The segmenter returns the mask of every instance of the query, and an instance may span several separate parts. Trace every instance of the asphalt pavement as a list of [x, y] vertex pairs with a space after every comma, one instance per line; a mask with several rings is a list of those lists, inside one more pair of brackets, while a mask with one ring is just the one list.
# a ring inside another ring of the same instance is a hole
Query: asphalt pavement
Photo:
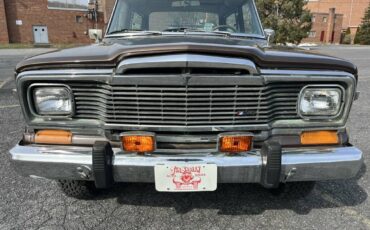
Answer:
[[156, 192], [153, 184], [118, 184], [109, 192], [102, 193], [93, 200], [78, 200], [67, 197], [61, 192], [54, 181], [26, 178], [18, 175], [11, 166], [7, 152], [20, 138], [25, 126], [17, 100], [12, 97], [11, 90], [14, 86], [12, 75], [17, 62], [26, 56], [50, 50], [0, 50], [0, 229], [141, 229], [370, 229], [370, 203], [368, 197], [370, 189], [370, 177], [366, 170], [369, 160], [367, 154], [370, 149], [369, 117], [370, 111], [370, 47], [328, 46], [315, 48], [315, 52], [320, 52], [348, 59], [357, 64], [360, 70], [359, 85], [360, 99], [354, 103], [348, 125], [352, 143], [365, 152], [365, 164], [357, 177], [353, 179], [318, 183], [314, 191], [309, 197], [298, 201], [275, 197], [257, 185], [220, 185], [216, 192], [198, 193], [181, 193], [173, 194]]

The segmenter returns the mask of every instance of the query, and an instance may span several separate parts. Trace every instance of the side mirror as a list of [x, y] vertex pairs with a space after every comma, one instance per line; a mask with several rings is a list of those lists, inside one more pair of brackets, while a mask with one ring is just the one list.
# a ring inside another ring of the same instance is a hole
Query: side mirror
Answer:
[[275, 35], [275, 31], [272, 29], [265, 29], [264, 32], [265, 32], [265, 36], [267, 37], [268, 44], [270, 44], [273, 39]]
[[102, 30], [98, 29], [89, 29], [89, 36], [91, 40], [95, 40], [97, 44], [98, 43], [102, 40], [102, 36], [103, 36]]

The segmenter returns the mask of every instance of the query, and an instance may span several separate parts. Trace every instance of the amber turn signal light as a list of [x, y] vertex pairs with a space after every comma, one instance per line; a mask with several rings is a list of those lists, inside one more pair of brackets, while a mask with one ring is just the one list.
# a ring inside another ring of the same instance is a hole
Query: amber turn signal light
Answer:
[[301, 134], [301, 144], [306, 145], [315, 145], [334, 144], [338, 144], [339, 142], [338, 134], [337, 131], [306, 131]]
[[253, 136], [242, 136], [238, 135], [234, 136], [229, 136], [225, 135], [220, 137], [220, 143], [219, 150], [222, 152], [231, 153], [235, 153], [246, 152], [252, 149], [252, 142]]
[[131, 135], [127, 134], [122, 136], [121, 135], [122, 146], [124, 151], [128, 152], [147, 153], [153, 152], [155, 149], [155, 139], [154, 135]]
[[42, 131], [38, 131], [35, 135], [35, 143], [42, 144], [55, 144], [68, 145], [72, 144], [72, 134], [70, 131], [56, 130], [40, 130]]

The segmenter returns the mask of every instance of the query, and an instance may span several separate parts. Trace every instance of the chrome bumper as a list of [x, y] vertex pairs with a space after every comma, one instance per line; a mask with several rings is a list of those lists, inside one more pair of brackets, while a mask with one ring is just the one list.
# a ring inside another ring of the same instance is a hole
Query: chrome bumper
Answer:
[[[154, 182], [154, 165], [161, 164], [171, 161], [213, 163], [218, 165], [218, 183], [261, 183], [263, 159], [258, 151], [242, 156], [229, 157], [222, 155], [192, 156], [171, 156], [155, 155], [151, 156], [123, 155], [120, 154], [120, 149], [113, 149], [114, 153], [113, 164], [113, 174], [115, 182]], [[342, 179], [354, 177], [359, 171], [362, 165], [363, 159], [363, 155], [361, 151], [354, 147], [328, 147], [324, 148], [298, 148], [294, 149], [288, 148], [282, 150], [282, 168], [280, 178], [280, 182], [299, 181], [312, 181], [338, 179]], [[86, 147], [44, 146], [29, 145], [27, 146], [16, 145], [10, 152], [11, 158], [17, 171], [23, 175], [55, 179], [94, 180], [93, 175], [89, 174], [92, 167], [92, 148]]]

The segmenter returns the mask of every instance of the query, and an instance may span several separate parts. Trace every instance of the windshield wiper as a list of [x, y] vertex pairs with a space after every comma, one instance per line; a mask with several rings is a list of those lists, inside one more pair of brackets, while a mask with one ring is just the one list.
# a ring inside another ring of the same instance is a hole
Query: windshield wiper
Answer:
[[196, 28], [182, 27], [170, 27], [162, 31], [165, 32], [207, 32], [204, 30]]
[[149, 31], [137, 29], [120, 29], [122, 30], [118, 30], [110, 32], [107, 36], [114, 35], [118, 35], [123, 34], [121, 35], [126, 35], [128, 34], [133, 36], [134, 35], [145, 35], [162, 35], [162, 32], [158, 31]]
[[222, 35], [229, 37], [233, 36], [232, 35], [232, 33], [225, 31], [207, 31], [203, 29], [194, 28], [184, 27], [170, 27], [163, 31], [166, 32], [185, 32], [183, 33], [192, 32], [198, 32], [211, 34]]
[[142, 31], [143, 30], [129, 29], [124, 28], [126, 29], [121, 29], [110, 32], [109, 33], [108, 35], [122, 33], [138, 32]]
[[229, 38], [230, 37], [249, 38], [260, 39], [263, 39], [263, 37], [257, 35], [251, 34], [242, 33], [238, 33], [223, 31], [213, 31], [209, 33], [219, 34], [217, 35], [223, 35]]
[[213, 31], [209, 33], [212, 33], [226, 36], [227, 37], [231, 37], [232, 35], [232, 33], [231, 32], [223, 31]]

